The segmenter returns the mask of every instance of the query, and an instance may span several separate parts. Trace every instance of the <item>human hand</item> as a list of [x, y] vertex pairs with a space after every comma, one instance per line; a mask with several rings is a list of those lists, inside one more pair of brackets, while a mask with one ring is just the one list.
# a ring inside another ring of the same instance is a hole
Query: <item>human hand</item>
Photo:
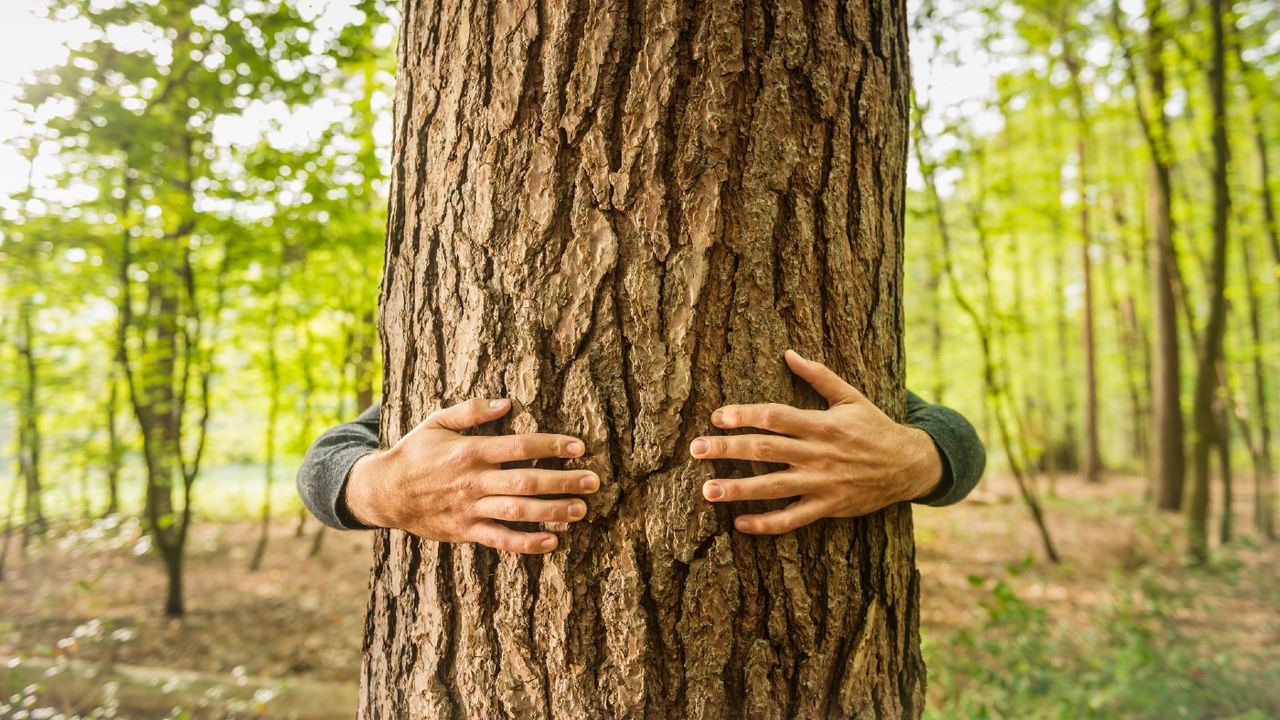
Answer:
[[531, 468], [502, 469], [502, 463], [555, 457], [574, 458], [586, 452], [582, 440], [564, 435], [533, 433], [498, 436], [463, 436], [460, 431], [502, 418], [512, 408], [509, 399], [475, 399], [433, 412], [391, 448], [361, 457], [351, 468], [345, 493], [348, 507], [361, 523], [378, 527], [402, 529], [424, 538], [445, 542], [474, 542], [510, 552], [537, 554], [553, 551], [559, 541], [553, 532], [520, 532], [497, 521], [538, 522], [574, 522], [586, 516], [586, 504], [580, 499], [542, 499], [535, 496], [553, 494], [591, 494], [600, 487], [599, 477], [590, 471]]
[[787, 469], [747, 478], [709, 480], [703, 484], [703, 497], [713, 502], [799, 498], [785, 508], [766, 513], [737, 516], [735, 526], [739, 531], [755, 534], [779, 534], [789, 532], [824, 517], [853, 517], [872, 513], [894, 503], [921, 497], [939, 483], [943, 464], [931, 437], [921, 430], [896, 423], [858, 391], [821, 363], [810, 361], [788, 349], [785, 356], [788, 366], [823, 396], [831, 406], [826, 410], [807, 410], [780, 404], [727, 405], [713, 412], [711, 422], [720, 429], [757, 428], [779, 433], [699, 437], [692, 441], [689, 452], [697, 459], [732, 459], [787, 464]]

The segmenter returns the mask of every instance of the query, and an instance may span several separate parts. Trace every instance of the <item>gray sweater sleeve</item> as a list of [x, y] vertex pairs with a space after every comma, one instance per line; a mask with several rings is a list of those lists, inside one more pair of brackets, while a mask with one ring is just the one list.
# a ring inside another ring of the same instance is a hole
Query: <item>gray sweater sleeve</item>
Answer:
[[359, 458], [379, 448], [379, 423], [380, 405], [376, 404], [363, 412], [355, 421], [338, 425], [319, 436], [307, 450], [296, 477], [298, 492], [306, 508], [325, 525], [339, 529], [368, 529], [351, 514], [345, 503], [344, 494], [347, 477], [351, 468]]
[[944, 466], [942, 478], [935, 489], [914, 502], [932, 506], [941, 506], [953, 504], [965, 498], [977, 484], [985, 468], [986, 456], [984, 446], [975, 429], [963, 415], [947, 407], [928, 403], [908, 390], [907, 417], [906, 424], [920, 429], [930, 435], [938, 449]]

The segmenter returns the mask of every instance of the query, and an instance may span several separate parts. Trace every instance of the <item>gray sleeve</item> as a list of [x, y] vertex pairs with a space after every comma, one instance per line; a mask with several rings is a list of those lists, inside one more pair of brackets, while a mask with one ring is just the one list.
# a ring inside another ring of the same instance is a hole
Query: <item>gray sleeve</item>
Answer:
[[299, 494], [306, 508], [324, 525], [338, 529], [369, 529], [354, 517], [346, 506], [344, 497], [347, 477], [351, 468], [359, 458], [379, 448], [379, 424], [380, 404], [376, 404], [366, 410], [354, 421], [336, 426], [320, 435], [308, 449], [298, 470], [296, 481]]
[[942, 479], [935, 489], [914, 502], [932, 506], [942, 506], [956, 503], [965, 498], [977, 484], [985, 468], [986, 455], [984, 446], [976, 431], [968, 420], [956, 411], [941, 405], [930, 404], [908, 390], [907, 417], [906, 424], [921, 429], [932, 438], [939, 452], [944, 467]]

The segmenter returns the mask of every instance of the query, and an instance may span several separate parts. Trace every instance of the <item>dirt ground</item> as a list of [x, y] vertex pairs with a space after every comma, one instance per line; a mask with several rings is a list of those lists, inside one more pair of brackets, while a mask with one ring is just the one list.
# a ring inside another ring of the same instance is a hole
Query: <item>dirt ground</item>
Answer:
[[[7, 657], [59, 657], [264, 678], [292, 678], [352, 685], [358, 680], [370, 534], [326, 532], [319, 555], [306, 557], [317, 525], [310, 523], [303, 537], [295, 537], [292, 520], [276, 525], [263, 569], [253, 573], [246, 570], [258, 529], [254, 523], [202, 524], [193, 529], [188, 568], [188, 616], [182, 621], [165, 620], [159, 613], [164, 578], [157, 556], [147, 550], [136, 523], [98, 525], [31, 546], [24, 557], [11, 550], [6, 579], [0, 585], [0, 660]], [[1155, 518], [1140, 507], [1141, 480], [1119, 477], [1095, 487], [1064, 479], [1058, 497], [1046, 501], [1050, 522], [1063, 562], [1056, 566], [1045, 562], [1038, 538], [1010, 484], [989, 478], [976, 496], [952, 508], [917, 510], [918, 559], [923, 579], [922, 614], [925, 635], [938, 637], [978, 623], [984, 588], [973, 578], [1006, 577], [1027, 600], [1050, 609], [1055, 620], [1087, 628], [1095, 610], [1133, 587], [1115, 579], [1140, 567], [1156, 567], [1163, 580], [1190, 592], [1195, 598], [1178, 620], [1216, 646], [1233, 647], [1257, 658], [1257, 667], [1280, 667], [1280, 546], [1241, 542], [1231, 552], [1232, 583], [1210, 573], [1188, 571], [1181, 560], [1181, 529], [1177, 519]], [[1005, 568], [1030, 556], [1037, 560], [1011, 579]], [[1249, 514], [1238, 508], [1241, 532], [1247, 532]]]

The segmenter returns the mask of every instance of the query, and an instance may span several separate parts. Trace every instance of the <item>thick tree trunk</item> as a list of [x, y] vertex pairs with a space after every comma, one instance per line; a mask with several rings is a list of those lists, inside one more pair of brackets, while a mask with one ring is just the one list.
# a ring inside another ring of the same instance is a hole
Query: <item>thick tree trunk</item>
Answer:
[[[778, 539], [745, 536], [731, 530], [731, 510], [705, 504], [697, 490], [713, 469], [688, 461], [687, 443], [710, 428], [708, 414], [724, 402], [778, 401], [816, 407], [819, 399], [790, 376], [780, 358], [788, 346], [825, 361], [896, 416], [902, 413], [901, 253], [908, 91], [905, 2], [746, 5], [665, 3], [619, 5], [583, 2], [493, 4], [408, 2], [401, 35], [395, 156], [381, 319], [385, 365], [383, 436], [392, 443], [435, 407], [478, 396], [511, 396], [517, 409], [502, 430], [570, 432], [587, 440], [589, 466], [604, 480], [586, 519], [562, 536], [562, 550], [545, 557], [518, 557], [470, 545], [444, 545], [385, 530], [376, 538], [360, 709], [364, 718], [469, 717], [914, 717], [922, 712], [924, 684], [910, 510], [903, 505], [859, 520], [824, 521]], [[715, 472], [748, 472], [746, 465], [726, 463]]]

